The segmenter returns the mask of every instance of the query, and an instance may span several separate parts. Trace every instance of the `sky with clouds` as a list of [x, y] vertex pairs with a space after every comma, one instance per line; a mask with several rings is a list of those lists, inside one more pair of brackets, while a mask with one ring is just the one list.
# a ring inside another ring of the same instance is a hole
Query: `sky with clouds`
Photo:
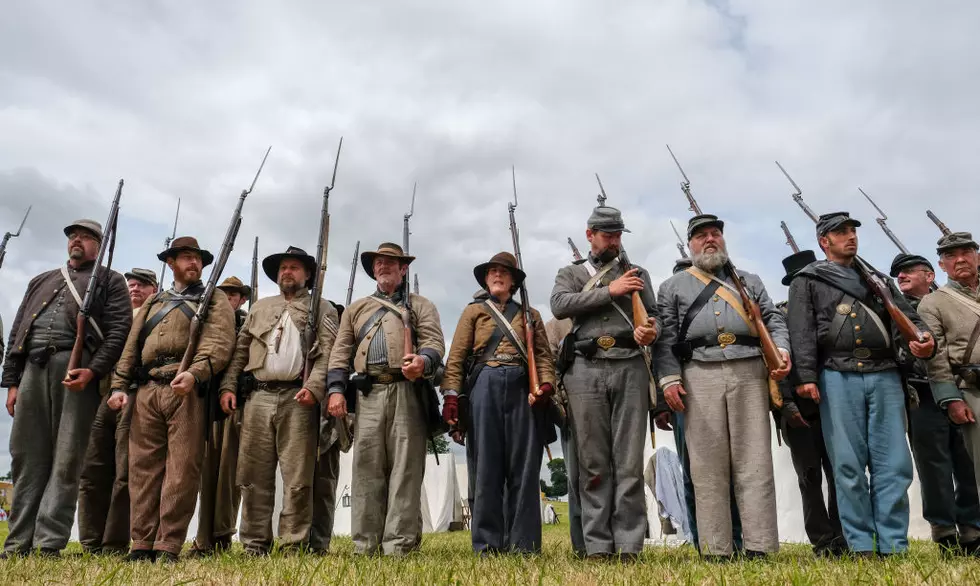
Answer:
[[[511, 245], [507, 222], [511, 164], [516, 166], [522, 243], [531, 299], [545, 313], [555, 272], [570, 259], [567, 236], [585, 250], [584, 223], [596, 196], [595, 171], [634, 233], [623, 239], [634, 261], [651, 271], [655, 285], [668, 276], [677, 253], [669, 219], [682, 228], [689, 216], [665, 142], [670, 144], [684, 165], [702, 209], [725, 217], [730, 251], [739, 267], [762, 275], [775, 299], [784, 298], [780, 260], [789, 252], [778, 224], [785, 219], [801, 244], [813, 245], [812, 225], [788, 197], [792, 189], [773, 163], [778, 158], [803, 188], [805, 198], [817, 212], [845, 209], [867, 221], [875, 215], [856, 189], [863, 186], [889, 214], [889, 224], [910, 249], [932, 256], [938, 232], [923, 213], [929, 207], [955, 229], [972, 229], [980, 204], [972, 194], [980, 178], [974, 160], [980, 128], [976, 110], [980, 6], [971, 2], [688, 0], [593, 2], [566, 0], [475, 2], [454, 0], [356, 2], [66, 2], [15, 0], [5, 3], [0, 33], [0, 231], [15, 229], [27, 205], [34, 208], [21, 237], [10, 242], [0, 277], [0, 312], [8, 328], [29, 278], [66, 259], [62, 226], [83, 215], [103, 221], [118, 179], [125, 178], [115, 268], [153, 267], [181, 197], [180, 234], [196, 235], [205, 247], [218, 249], [238, 193], [249, 184], [266, 146], [273, 145], [268, 163], [244, 209], [244, 224], [226, 273], [247, 277], [253, 237], [259, 236], [261, 256], [295, 245], [314, 251], [322, 190], [329, 178], [338, 137], [345, 139], [331, 209], [327, 297], [343, 300], [355, 241], [365, 248], [399, 238], [414, 181], [419, 183], [411, 241], [422, 292], [438, 305], [447, 337], [476, 287], [470, 268]], [[896, 250], [872, 221], [865, 222], [862, 245], [866, 258], [885, 267]], [[0, 445], [6, 446], [11, 419], [0, 414]], [[372, 285], [360, 271], [354, 294], [369, 294]], [[9, 469], [9, 456], [0, 448], [0, 473]], [[263, 278], [259, 292], [269, 295], [276, 286]]]

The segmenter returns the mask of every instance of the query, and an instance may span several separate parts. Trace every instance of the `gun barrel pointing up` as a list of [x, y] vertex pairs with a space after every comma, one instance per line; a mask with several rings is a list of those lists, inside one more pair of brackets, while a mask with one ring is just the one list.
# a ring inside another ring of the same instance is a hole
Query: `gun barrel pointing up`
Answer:
[[931, 210], [927, 210], [926, 213], [930, 220], [939, 228], [943, 235], [947, 235], [951, 233], [951, 231]]

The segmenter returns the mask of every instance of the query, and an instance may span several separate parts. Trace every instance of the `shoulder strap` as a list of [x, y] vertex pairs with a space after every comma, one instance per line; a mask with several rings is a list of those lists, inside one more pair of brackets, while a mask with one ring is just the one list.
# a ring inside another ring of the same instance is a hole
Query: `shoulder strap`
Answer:
[[[83, 301], [78, 292], [69, 274], [65, 265], [62, 265], [60, 270], [63, 277], [70, 292], [75, 300], [80, 310], [83, 304]], [[104, 336], [101, 330], [93, 318], [89, 317], [88, 322], [101, 340], [104, 340]], [[97, 267], [92, 269], [96, 270]]]
[[713, 296], [720, 286], [719, 282], [713, 280], [709, 282], [690, 306], [683, 319], [679, 332], [678, 341], [685, 341], [689, 329], [694, 319], [707, 303], [710, 297]]
[[716, 282], [720, 285], [717, 290], [717, 295], [733, 308], [746, 324], [753, 335], [758, 335], [756, 325], [749, 317], [740, 299], [736, 298], [731, 291], [732, 287], [728, 284], [696, 267], [692, 266], [684, 271], [693, 276], [707, 286], [710, 282]]
[[355, 340], [354, 349], [358, 348], [363, 340], [374, 327], [380, 325], [380, 321], [385, 312], [391, 310], [386, 307], [381, 307], [374, 313], [367, 320], [358, 331]]
[[396, 315], [396, 316], [401, 317], [403, 309], [390, 301], [379, 297], [371, 297], [372, 300], [382, 305], [384, 309], [390, 311]]
[[520, 307], [517, 303], [512, 301], [508, 303], [504, 315], [496, 308], [489, 299], [483, 303], [489, 309], [489, 313], [496, 323], [497, 327], [494, 333], [481, 356], [481, 361], [487, 354], [492, 355], [495, 351], [502, 339], [502, 335], [506, 335], [511, 343], [515, 346], [526, 362], [528, 358], [527, 350], [524, 344], [514, 330], [510, 322], [515, 318]]
[[943, 293], [953, 300], [958, 302], [964, 305], [980, 317], [980, 303], [975, 302], [954, 290], [946, 284], [937, 291]]
[[189, 319], [193, 318], [195, 313], [186, 301], [181, 299], [172, 299], [165, 304], [155, 315], [146, 320], [138, 335], [138, 347], [141, 351], [146, 340], [155, 327], [170, 313], [175, 309], [179, 308]]

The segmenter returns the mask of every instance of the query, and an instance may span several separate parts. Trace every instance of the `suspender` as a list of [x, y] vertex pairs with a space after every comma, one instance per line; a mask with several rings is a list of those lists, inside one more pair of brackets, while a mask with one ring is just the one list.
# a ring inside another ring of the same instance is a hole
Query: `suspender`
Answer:
[[369, 318], [362, 326], [357, 333], [355, 340], [354, 349], [358, 348], [371, 329], [380, 324], [380, 321], [385, 312], [390, 310], [385, 307], [381, 307], [373, 314]]

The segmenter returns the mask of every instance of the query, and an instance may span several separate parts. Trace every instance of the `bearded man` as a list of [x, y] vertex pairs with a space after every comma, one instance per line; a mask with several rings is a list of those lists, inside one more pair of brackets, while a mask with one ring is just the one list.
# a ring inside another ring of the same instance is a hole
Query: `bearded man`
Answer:
[[[95, 265], [103, 235], [101, 225], [93, 220], [80, 220], [65, 227], [69, 260], [61, 268], [45, 272], [32, 279], [13, 322], [0, 385], [8, 389], [6, 409], [14, 419], [10, 437], [11, 472], [15, 487], [9, 526], [2, 557], [27, 554], [35, 548], [43, 555], [56, 556], [66, 547], [74, 519], [80, 474], [91, 428], [100, 402], [99, 381], [108, 375], [121, 353], [132, 318], [124, 277], [116, 272]], [[82, 367], [69, 371], [67, 367], [76, 336], [76, 320], [92, 271], [96, 271], [95, 290], [84, 342]]]

